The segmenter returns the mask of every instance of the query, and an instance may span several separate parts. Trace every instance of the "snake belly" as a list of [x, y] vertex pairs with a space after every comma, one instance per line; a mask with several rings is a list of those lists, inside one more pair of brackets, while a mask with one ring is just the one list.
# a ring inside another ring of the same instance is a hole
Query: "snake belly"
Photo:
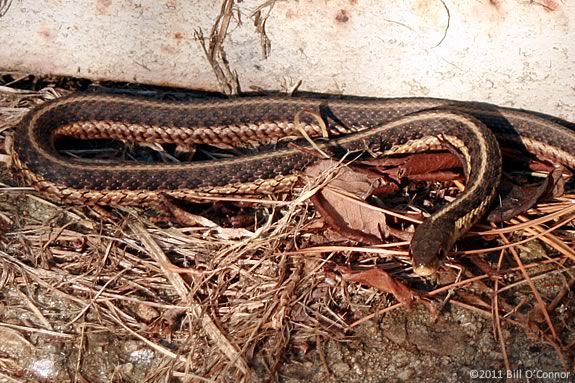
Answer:
[[556, 123], [522, 111], [437, 99], [339, 99], [284, 97], [245, 97], [226, 99], [201, 99], [190, 101], [163, 101], [132, 96], [92, 94], [80, 94], [61, 98], [44, 104], [28, 113], [18, 125], [14, 141], [13, 164], [28, 184], [53, 199], [68, 203], [111, 205], [140, 205], [155, 202], [161, 194], [179, 198], [197, 198], [202, 195], [267, 194], [289, 192], [303, 170], [321, 158], [313, 151], [283, 146], [278, 149], [224, 160], [171, 164], [101, 162], [91, 163], [62, 156], [55, 148], [55, 136], [72, 136], [83, 139], [113, 139], [136, 143], [207, 144], [235, 146], [260, 144], [300, 135], [294, 121], [299, 118], [302, 129], [313, 134], [319, 130], [318, 117], [327, 124], [333, 139], [318, 142], [317, 147], [337, 160], [351, 152], [367, 152], [378, 155], [426, 151], [447, 146], [458, 153], [466, 170], [467, 182], [465, 190], [452, 202], [434, 213], [417, 228], [410, 246], [415, 272], [421, 275], [432, 275], [460, 237], [482, 216], [494, 197], [501, 173], [501, 156], [497, 139], [510, 143], [516, 143], [533, 153], [575, 168], [575, 137], [572, 131]]

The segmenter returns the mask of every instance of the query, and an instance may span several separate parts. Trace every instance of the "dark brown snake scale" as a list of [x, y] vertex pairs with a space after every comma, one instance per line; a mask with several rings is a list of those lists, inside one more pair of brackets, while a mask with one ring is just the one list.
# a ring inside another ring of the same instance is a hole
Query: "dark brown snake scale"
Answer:
[[244, 97], [228, 99], [201, 99], [190, 101], [161, 101], [131, 96], [88, 94], [80, 94], [61, 98], [41, 105], [26, 115], [17, 127], [12, 154], [13, 165], [29, 184], [49, 197], [68, 203], [101, 204], [144, 204], [155, 200], [162, 194], [180, 198], [197, 199], [204, 195], [289, 193], [303, 169], [322, 158], [304, 141], [296, 141], [304, 150], [280, 144], [278, 149], [231, 159], [172, 164], [91, 162], [64, 157], [54, 147], [56, 136], [72, 136], [83, 139], [114, 139], [135, 143], [170, 143], [182, 145], [205, 144], [236, 146], [250, 146], [300, 136], [295, 120], [308, 134], [317, 136], [320, 129], [318, 119], [325, 121], [332, 138], [328, 140], [316, 139], [318, 148], [336, 160], [352, 152], [366, 152], [379, 155], [410, 153], [436, 149], [447, 146], [460, 154], [468, 177], [466, 188], [454, 201], [430, 216], [416, 229], [410, 249], [414, 259], [414, 270], [421, 275], [429, 275], [437, 269], [441, 258], [451, 250], [456, 240], [481, 217], [495, 195], [501, 172], [501, 159], [498, 141], [508, 146], [514, 146], [575, 170], [575, 132], [565, 123], [528, 112], [489, 105], [438, 99], [403, 98], [370, 100], [285, 97]]

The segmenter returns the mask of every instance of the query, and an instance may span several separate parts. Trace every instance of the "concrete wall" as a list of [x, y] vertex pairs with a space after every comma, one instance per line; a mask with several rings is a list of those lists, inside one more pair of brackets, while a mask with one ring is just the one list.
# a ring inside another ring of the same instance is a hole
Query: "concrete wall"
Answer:
[[[554, 0], [309, 0], [294, 1], [160, 0], [1, 0], [0, 13], [0, 69], [37, 73], [50, 73], [101, 79], [139, 82], [209, 90], [236, 91], [235, 74], [243, 92], [255, 89], [288, 90], [301, 81], [300, 90], [386, 97], [401, 96], [429, 96], [484, 101], [542, 111], [575, 121], [575, 2]], [[200, 43], [199, 30], [203, 32], [207, 55]]]

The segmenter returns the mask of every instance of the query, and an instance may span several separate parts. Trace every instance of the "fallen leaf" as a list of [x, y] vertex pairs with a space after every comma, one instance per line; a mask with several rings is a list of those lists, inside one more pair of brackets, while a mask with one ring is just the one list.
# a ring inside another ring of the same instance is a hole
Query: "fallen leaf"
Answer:
[[336, 169], [335, 169], [331, 160], [326, 160], [320, 161], [310, 166], [305, 170], [305, 175], [313, 179], [316, 179], [323, 176], [327, 172], [334, 172], [333, 177], [329, 182], [329, 186], [333, 188], [338, 188], [352, 194], [364, 199], [368, 197], [375, 188], [379, 186], [381, 175], [359, 172], [347, 166], [342, 166]]
[[419, 295], [402, 283], [396, 280], [383, 270], [376, 267], [361, 271], [353, 271], [347, 268], [342, 267], [338, 267], [339, 270], [343, 279], [347, 281], [361, 283], [387, 293], [391, 293], [398, 301], [409, 307], [413, 301], [419, 298]]
[[526, 154], [524, 150], [503, 146], [502, 148], [503, 164], [504, 168], [508, 170], [521, 169], [525, 169], [527, 168], [533, 171], [551, 172], [554, 168], [553, 164], [539, 160], [528, 154]]
[[326, 187], [311, 197], [311, 200], [326, 222], [331, 228], [339, 234], [349, 239], [368, 244], [380, 244], [388, 236], [389, 232], [386, 222], [386, 218], [385, 213], [376, 207], [370, 205], [355, 196], [351, 196], [340, 192], [329, 187]]
[[562, 194], [564, 190], [564, 181], [562, 177], [563, 171], [563, 167], [556, 167], [541, 183], [533, 185], [519, 185], [506, 177], [502, 182], [499, 189], [499, 205], [490, 212], [488, 216], [488, 221], [496, 223], [506, 221], [528, 210], [532, 207], [539, 201], [546, 198], [551, 198]]
[[445, 170], [460, 169], [462, 166], [458, 157], [452, 153], [446, 152], [436, 152], [434, 153], [416, 153], [405, 156], [395, 157], [385, 157], [373, 160], [360, 162], [362, 165], [377, 168], [381, 174], [385, 174], [397, 181], [405, 178], [418, 181], [446, 181], [461, 177], [458, 172]]
[[209, 219], [199, 215], [191, 213], [179, 207], [168, 199], [164, 198], [162, 202], [163, 207], [172, 215], [174, 219], [182, 225], [187, 226], [203, 227], [208, 229], [205, 234], [214, 233], [219, 238], [225, 240], [229, 240], [254, 237], [255, 233], [244, 228], [226, 228], [222, 227], [215, 222]]
[[[357, 171], [349, 167], [339, 167], [328, 184], [311, 197], [311, 201], [322, 216], [327, 225], [331, 227], [334, 231], [348, 239], [368, 244], [380, 244], [389, 234], [384, 211], [364, 201], [382, 181], [380, 177]], [[332, 161], [321, 161], [306, 170], [306, 175], [315, 178], [320, 177], [327, 171], [334, 171]]]

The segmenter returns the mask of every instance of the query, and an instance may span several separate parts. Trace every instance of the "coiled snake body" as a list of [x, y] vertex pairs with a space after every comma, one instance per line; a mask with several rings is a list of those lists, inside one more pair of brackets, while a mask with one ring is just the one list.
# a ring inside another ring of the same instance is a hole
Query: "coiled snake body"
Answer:
[[442, 257], [452, 249], [454, 242], [482, 216], [495, 195], [501, 172], [501, 158], [498, 141], [517, 146], [539, 156], [575, 169], [575, 132], [555, 121], [527, 112], [488, 105], [437, 99], [406, 98], [365, 100], [286, 97], [246, 97], [227, 99], [201, 99], [193, 101], [160, 101], [130, 96], [81, 94], [61, 98], [44, 104], [28, 113], [19, 125], [14, 139], [13, 164], [29, 184], [52, 198], [71, 203], [100, 204], [145, 204], [164, 194], [180, 198], [197, 197], [203, 194], [267, 194], [290, 191], [300, 172], [320, 158], [310, 150], [286, 147], [253, 155], [222, 160], [172, 164], [86, 162], [61, 156], [54, 146], [55, 136], [73, 136], [86, 139], [107, 138], [139, 143], [208, 144], [230, 145], [267, 143], [288, 136], [299, 136], [295, 122], [296, 116], [309, 134], [320, 130], [314, 114], [321, 117], [335, 138], [317, 145], [322, 151], [335, 158], [340, 158], [347, 153], [366, 151], [373, 154], [410, 153], [448, 146], [458, 152], [467, 174], [467, 188], [451, 203], [434, 213], [417, 228], [409, 248], [414, 260], [414, 270], [423, 276], [435, 271]]

